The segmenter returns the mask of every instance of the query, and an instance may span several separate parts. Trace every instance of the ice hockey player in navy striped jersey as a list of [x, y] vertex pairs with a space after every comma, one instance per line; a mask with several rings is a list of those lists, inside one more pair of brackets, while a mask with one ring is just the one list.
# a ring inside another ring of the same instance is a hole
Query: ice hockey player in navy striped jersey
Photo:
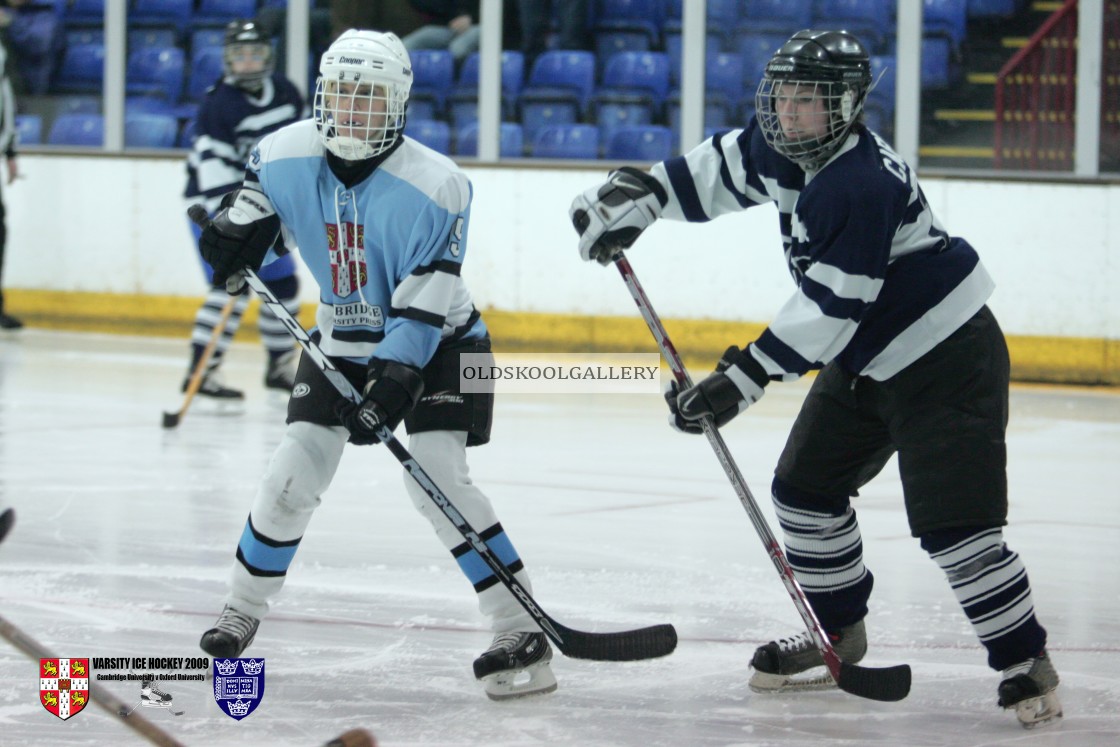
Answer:
[[[865, 620], [874, 578], [863, 562], [861, 534], [850, 499], [897, 453], [910, 532], [943, 571], [987, 653], [988, 665], [1002, 673], [997, 702], [1029, 727], [1060, 718], [1056, 674], [1046, 650], [1046, 633], [1036, 619], [1025, 564], [1002, 540], [1007, 511], [1005, 430], [1008, 416], [1009, 360], [1004, 337], [986, 302], [994, 287], [973, 246], [946, 232], [929, 207], [912, 169], [875, 133], [864, 127], [860, 111], [872, 83], [867, 49], [849, 32], [805, 30], [794, 34], [770, 59], [756, 93], [756, 116], [742, 129], [719, 133], [686, 154], [654, 165], [648, 172], [626, 166], [576, 198], [569, 212], [579, 235], [581, 256], [607, 265], [659, 216], [698, 223], [764, 203], [776, 205], [783, 245], [796, 290], [759, 337], [743, 347], [730, 346], [712, 374], [687, 390], [667, 392], [671, 423], [679, 430], [699, 434], [701, 417], [711, 416], [720, 427], [759, 399], [770, 381], [789, 381], [820, 368], [775, 469], [772, 494], [790, 565], [841, 658], [855, 664], [866, 654]], [[754, 654], [751, 687], [759, 692], [834, 687], [810, 635], [802, 632], [761, 646]], [[688, 263], [703, 262], [703, 252], [690, 252]]]
[[[184, 193], [189, 204], [202, 203], [213, 216], [222, 199], [240, 184], [250, 150], [267, 134], [305, 117], [308, 110], [301, 94], [291, 81], [274, 71], [273, 50], [269, 40], [253, 21], [233, 20], [226, 26], [223, 47], [223, 77], [207, 91], [198, 111], [196, 137], [187, 161], [188, 182]], [[291, 392], [297, 354], [284, 325], [264, 306], [260, 309], [259, 328], [267, 359], [264, 383], [267, 388]], [[250, 297], [247, 293], [238, 299], [211, 356], [198, 395], [216, 401], [239, 402], [244, 393], [223, 384], [219, 368], [224, 354], [236, 332]], [[227, 298], [224, 287], [212, 284], [212, 268], [202, 259], [203, 270], [212, 287], [196, 315], [191, 340], [191, 357], [183, 391], [213, 332]], [[289, 253], [262, 271], [262, 279], [293, 314], [299, 314], [298, 283], [295, 258]], [[197, 244], [199, 230], [192, 222], [191, 229]]]
[[[292, 234], [320, 291], [314, 340], [365, 398], [359, 406], [342, 397], [307, 355], [300, 362], [288, 408], [288, 426], [262, 480], [237, 547], [231, 588], [217, 623], [201, 637], [200, 646], [214, 657], [237, 657], [252, 642], [272, 596], [278, 593], [313, 513], [335, 475], [346, 444], [377, 445], [377, 430], [404, 422], [410, 437], [407, 449], [526, 590], [532, 592], [525, 566], [485, 495], [470, 479], [466, 448], [489, 442], [494, 394], [460, 391], [459, 355], [490, 355], [490, 335], [459, 272], [466, 257], [473, 186], [455, 163], [402, 134], [413, 75], [408, 53], [395, 34], [349, 29], [322, 56], [315, 97], [315, 119], [290, 125], [266, 137], [250, 156], [242, 185], [202, 234], [200, 248], [220, 283], [246, 266], [255, 269], [275, 258], [272, 243], [282, 227]], [[535, 621], [406, 469], [405, 488], [474, 587], [494, 635], [490, 648], [474, 661], [474, 675], [495, 700], [549, 692], [558, 687], [550, 669], [551, 647]]]

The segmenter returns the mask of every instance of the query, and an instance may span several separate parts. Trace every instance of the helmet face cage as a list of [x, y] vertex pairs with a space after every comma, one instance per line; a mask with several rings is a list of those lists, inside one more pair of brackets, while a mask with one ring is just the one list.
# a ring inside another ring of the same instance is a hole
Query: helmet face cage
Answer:
[[256, 24], [250, 21], [233, 21], [227, 27], [223, 45], [223, 78], [226, 83], [236, 86], [254, 88], [264, 79], [270, 77], [274, 70], [274, 57], [272, 45]]
[[394, 34], [366, 31], [348, 31], [341, 36], [323, 56], [314, 96], [314, 116], [320, 137], [329, 151], [346, 160], [362, 160], [381, 154], [396, 142], [404, 127], [407, 102], [412, 80], [411, 68], [405, 48]]
[[768, 73], [762, 79], [756, 93], [756, 110], [758, 123], [769, 146], [796, 163], [809, 168], [819, 168], [831, 157], [844, 141], [862, 109], [865, 92], [860, 86], [851, 83], [794, 78], [774, 78]]

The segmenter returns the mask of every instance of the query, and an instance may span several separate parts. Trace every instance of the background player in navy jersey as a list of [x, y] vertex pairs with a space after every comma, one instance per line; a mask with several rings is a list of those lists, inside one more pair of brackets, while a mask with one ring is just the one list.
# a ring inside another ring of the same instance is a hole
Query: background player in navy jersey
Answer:
[[[410, 435], [408, 450], [527, 590], [531, 589], [523, 564], [486, 497], [470, 479], [465, 447], [489, 442], [494, 394], [461, 392], [458, 357], [463, 353], [489, 356], [490, 336], [459, 273], [466, 251], [473, 186], [454, 162], [402, 135], [412, 78], [409, 55], [393, 33], [351, 30], [342, 34], [322, 57], [315, 95], [315, 119], [290, 125], [266, 137], [250, 156], [241, 188], [202, 233], [200, 248], [220, 284], [246, 266], [256, 268], [274, 255], [269, 250], [282, 227], [293, 236], [320, 292], [313, 338], [365, 397], [359, 406], [344, 399], [309, 358], [302, 358], [288, 409], [288, 427], [265, 473], [237, 548], [230, 592], [218, 622], [201, 638], [200, 646], [213, 657], [236, 657], [251, 643], [270, 599], [279, 589], [312, 515], [337, 470], [347, 440], [360, 446], [378, 443], [376, 429], [404, 421]], [[495, 634], [491, 648], [474, 661], [474, 672], [492, 699], [554, 691], [550, 647], [538, 625], [406, 471], [406, 489], [471, 583]]]
[[[274, 72], [273, 50], [268, 38], [253, 21], [235, 20], [226, 26], [223, 48], [223, 76], [206, 94], [198, 111], [196, 136], [187, 163], [188, 181], [184, 193], [189, 203], [201, 203], [214, 215], [222, 198], [240, 184], [249, 152], [263, 136], [306, 116], [305, 100], [288, 78]], [[264, 383], [268, 388], [291, 392], [297, 354], [287, 330], [267, 307], [261, 306], [259, 328], [267, 359]], [[242, 401], [243, 393], [224, 385], [219, 373], [222, 358], [238, 328], [250, 295], [239, 297], [210, 360], [198, 394], [214, 400]], [[203, 259], [203, 268], [211, 288], [195, 319], [191, 341], [191, 359], [183, 389], [209, 341], [227, 298], [224, 285], [213, 283], [211, 268]], [[295, 258], [287, 253], [262, 272], [262, 278], [293, 314], [299, 314], [298, 287]], [[192, 223], [191, 227], [197, 243], [199, 229]]]
[[[718, 134], [687, 154], [655, 165], [649, 173], [625, 167], [574, 200], [571, 211], [583, 258], [608, 264], [658, 217], [700, 222], [767, 202], [776, 205], [788, 266], [798, 288], [760, 337], [742, 348], [728, 347], [714, 373], [687, 390], [667, 392], [671, 422], [677, 429], [696, 434], [705, 415], [721, 426], [761, 398], [769, 381], [789, 381], [821, 368], [795, 422], [774, 474], [772, 493], [790, 565], [841, 658], [854, 664], [864, 656], [867, 644], [864, 622], [874, 578], [863, 562], [861, 533], [850, 500], [897, 453], [910, 531], [944, 572], [988, 655], [989, 666], [1003, 673], [997, 700], [1029, 727], [1061, 717], [1057, 676], [1045, 649], [1046, 633], [1036, 619], [1024, 563], [1002, 540], [1007, 508], [1005, 429], [1008, 415], [1009, 361], [1004, 337], [986, 302], [994, 286], [973, 248], [962, 238], [949, 235], [930, 210], [913, 171], [879, 136], [865, 128], [859, 114], [872, 83], [867, 50], [847, 31], [807, 31], [797, 32], [772, 56], [756, 94], [756, 116], [742, 129]], [[753, 656], [752, 689], [771, 691], [835, 686], [828, 674], [813, 674], [824, 663], [810, 636], [805, 632], [761, 646]]]

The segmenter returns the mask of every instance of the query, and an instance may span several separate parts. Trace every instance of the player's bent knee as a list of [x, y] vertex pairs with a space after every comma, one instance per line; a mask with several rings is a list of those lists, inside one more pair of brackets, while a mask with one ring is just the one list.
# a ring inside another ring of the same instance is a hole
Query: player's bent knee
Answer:
[[[465, 460], [465, 448], [466, 436], [465, 432], [449, 431], [430, 431], [411, 435], [408, 450], [440, 490], [446, 490], [459, 483], [467, 480], [467, 470]], [[429, 499], [427, 493], [416, 481], [406, 468], [403, 474], [406, 489], [416, 505], [420, 508], [425, 508]]]
[[277, 502], [289, 510], [305, 510], [318, 505], [320, 496], [329, 485], [337, 469], [347, 437], [344, 429], [328, 427], [297, 421], [289, 426], [270, 462], [263, 480], [264, 490], [273, 495]]

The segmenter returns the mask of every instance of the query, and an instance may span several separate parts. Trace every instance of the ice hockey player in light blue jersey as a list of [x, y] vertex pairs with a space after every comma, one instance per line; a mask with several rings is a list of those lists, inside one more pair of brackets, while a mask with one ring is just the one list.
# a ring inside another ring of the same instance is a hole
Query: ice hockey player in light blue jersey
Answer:
[[[264, 138], [250, 157], [243, 184], [232, 201], [202, 233], [200, 248], [221, 283], [245, 266], [256, 268], [273, 257], [270, 247], [281, 230], [296, 243], [321, 292], [313, 338], [365, 397], [360, 407], [344, 400], [309, 359], [301, 360], [288, 410], [288, 427], [262, 481], [237, 548], [230, 591], [217, 624], [203, 635], [200, 646], [214, 657], [237, 657], [251, 643], [271, 597], [278, 592], [313, 512], [335, 474], [346, 442], [375, 445], [377, 428], [404, 421], [410, 436], [408, 449], [527, 590], [531, 589], [523, 564], [485, 496], [469, 478], [465, 447], [488, 442], [494, 395], [459, 391], [459, 353], [490, 354], [490, 338], [459, 273], [467, 248], [472, 188], [465, 174], [449, 159], [402, 135], [412, 74], [407, 52], [395, 34], [351, 29], [340, 36], [322, 57], [315, 95], [315, 119], [290, 125]], [[555, 690], [550, 646], [537, 625], [407, 472], [405, 488], [473, 585], [495, 635], [491, 647], [474, 662], [474, 672], [491, 698], [500, 699]]]
[[[763, 204], [774, 204], [795, 291], [757, 340], [727, 349], [713, 374], [683, 392], [669, 391], [670, 422], [679, 430], [699, 434], [701, 417], [711, 416], [719, 427], [757, 401], [770, 381], [788, 381], [820, 368], [779, 460], [771, 490], [791, 567], [841, 659], [857, 663], [868, 648], [864, 622], [874, 577], [863, 564], [862, 541], [850, 498], [897, 453], [910, 530], [945, 574], [988, 655], [988, 665], [1002, 673], [997, 700], [1029, 728], [1059, 718], [1058, 677], [1046, 651], [1046, 632], [1036, 619], [1024, 563], [1001, 538], [1007, 514], [1005, 431], [1008, 413], [1009, 361], [1003, 334], [986, 303], [994, 284], [967, 240], [949, 235], [933, 214], [910, 167], [859, 116], [872, 83], [867, 49], [849, 32], [804, 30], [792, 36], [770, 59], [756, 93], [756, 116], [742, 129], [720, 133], [684, 155], [654, 165], [649, 172], [624, 167], [574, 199], [570, 212], [584, 258], [608, 264], [659, 217], [700, 222]], [[760, 646], [753, 658], [752, 690], [773, 691], [835, 686], [828, 674], [813, 676], [824, 662], [811, 637], [804, 632]], [[705, 268], [703, 250], [666, 259], [687, 263], [694, 273], [740, 271], [729, 267]]]

